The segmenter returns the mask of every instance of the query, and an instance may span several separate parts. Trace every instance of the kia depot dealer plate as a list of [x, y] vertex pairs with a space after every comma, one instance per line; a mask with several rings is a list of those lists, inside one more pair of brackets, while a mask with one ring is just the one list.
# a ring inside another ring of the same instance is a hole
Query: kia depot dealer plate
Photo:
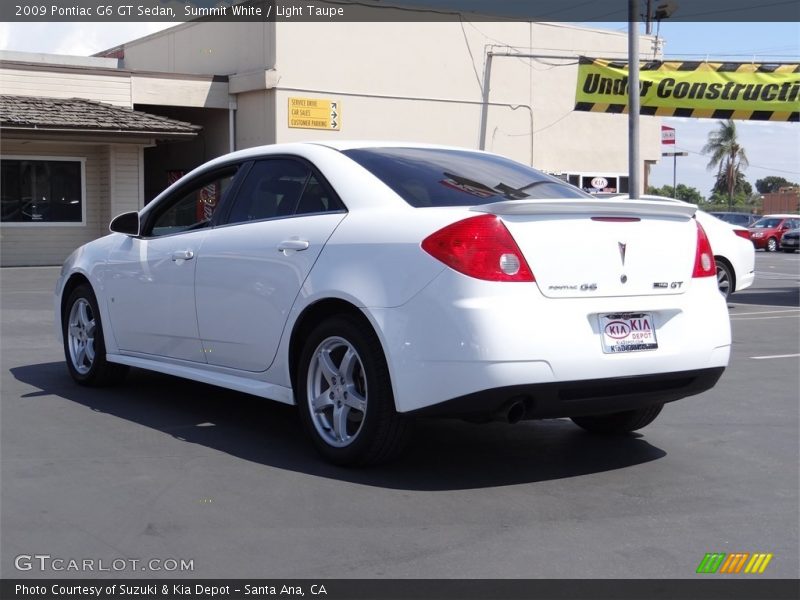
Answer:
[[603, 353], [616, 353], [633, 352], [658, 349], [653, 316], [649, 313], [616, 313], [599, 315], [599, 321], [602, 338]]

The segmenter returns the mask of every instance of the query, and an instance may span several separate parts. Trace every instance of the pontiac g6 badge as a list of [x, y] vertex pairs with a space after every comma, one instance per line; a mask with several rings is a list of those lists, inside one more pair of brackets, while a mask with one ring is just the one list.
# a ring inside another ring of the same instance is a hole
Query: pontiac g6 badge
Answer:
[[626, 243], [618, 242], [618, 246], [622, 263], [623, 267], [625, 265], [626, 251], [627, 244]]

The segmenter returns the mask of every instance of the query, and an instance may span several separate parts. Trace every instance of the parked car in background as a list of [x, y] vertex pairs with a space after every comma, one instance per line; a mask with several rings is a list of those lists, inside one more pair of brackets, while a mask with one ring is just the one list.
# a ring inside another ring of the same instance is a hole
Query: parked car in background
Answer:
[[652, 423], [665, 404], [713, 387], [728, 364], [731, 340], [728, 311], [717, 287], [714, 255], [705, 230], [693, 217], [694, 206], [663, 201], [596, 199], [557, 179], [498, 155], [454, 148], [365, 142], [283, 144], [251, 148], [215, 159], [184, 176], [140, 211], [119, 215], [110, 224], [111, 234], [78, 248], [64, 263], [56, 288], [55, 317], [69, 373], [81, 385], [101, 385], [120, 381], [130, 366], [153, 370], [297, 405], [302, 424], [319, 453], [336, 464], [378, 463], [400, 452], [413, 416], [458, 416], [482, 421], [568, 417], [585, 430], [608, 434], [630, 432]]
[[[727, 300], [732, 293], [748, 288], [753, 284], [755, 275], [755, 250], [750, 238], [750, 233], [748, 229], [728, 223], [704, 211], [698, 209], [695, 213], [696, 220], [701, 224], [709, 239], [715, 258], [717, 281], [719, 290]], [[647, 199], [676, 202], [695, 208], [697, 206], [680, 200], [664, 197], [644, 194], [643, 199]]]
[[698, 221], [704, 228], [710, 240], [716, 263], [718, 287], [726, 299], [732, 294], [752, 286], [755, 275], [755, 249], [750, 239], [749, 230], [723, 221], [699, 209], [695, 216]]
[[774, 215], [765, 215], [750, 227], [750, 236], [754, 246], [758, 249], [763, 249], [769, 252], [776, 252], [780, 247], [780, 241], [782, 236], [786, 231], [800, 227], [800, 216], [796, 215], [780, 214]]
[[782, 250], [787, 253], [793, 253], [800, 249], [800, 228], [796, 229], [792, 229], [784, 233], [781, 238], [780, 245]]
[[708, 213], [719, 219], [731, 224], [747, 228], [753, 225], [756, 221], [760, 219], [760, 216], [748, 213], [726, 212], [713, 211]]

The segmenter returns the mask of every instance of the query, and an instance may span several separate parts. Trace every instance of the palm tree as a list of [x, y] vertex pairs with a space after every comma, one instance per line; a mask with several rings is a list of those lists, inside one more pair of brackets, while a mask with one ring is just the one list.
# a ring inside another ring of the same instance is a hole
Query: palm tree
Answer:
[[708, 140], [701, 152], [705, 154], [710, 154], [711, 158], [707, 166], [709, 170], [717, 169], [717, 180], [719, 185], [721, 179], [725, 180], [728, 194], [729, 208], [732, 204], [733, 197], [737, 181], [740, 180], [741, 171], [749, 165], [744, 149], [739, 143], [737, 136], [736, 126], [732, 118], [725, 121], [719, 121], [719, 129], [709, 132]]

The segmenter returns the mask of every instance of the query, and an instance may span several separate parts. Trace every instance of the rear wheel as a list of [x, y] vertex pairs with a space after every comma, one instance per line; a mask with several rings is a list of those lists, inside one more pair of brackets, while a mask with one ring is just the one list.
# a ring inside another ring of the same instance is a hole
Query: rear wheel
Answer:
[[772, 237], [768, 239], [766, 246], [766, 250], [769, 252], [775, 252], [778, 248], [778, 243], [776, 238]]
[[62, 317], [62, 333], [66, 363], [71, 376], [79, 384], [89, 386], [105, 386], [120, 382], [125, 376], [128, 370], [126, 366], [110, 363], [106, 359], [102, 322], [95, 296], [89, 284], [81, 284], [72, 291], [66, 303]]
[[727, 299], [733, 291], [734, 280], [733, 278], [732, 271], [729, 265], [718, 257], [716, 257], [716, 268], [718, 288], [721, 294]]
[[592, 433], [611, 434], [618, 434], [630, 432], [645, 427], [655, 420], [663, 408], [663, 404], [658, 404], [646, 408], [604, 415], [576, 417], [571, 419], [575, 424]]
[[315, 328], [305, 343], [298, 365], [296, 398], [302, 423], [318, 451], [329, 461], [341, 465], [363, 465], [384, 462], [396, 456], [402, 449], [408, 434], [408, 419], [396, 412], [388, 368], [379, 340], [372, 329], [358, 318], [348, 315], [338, 315], [323, 322]]

